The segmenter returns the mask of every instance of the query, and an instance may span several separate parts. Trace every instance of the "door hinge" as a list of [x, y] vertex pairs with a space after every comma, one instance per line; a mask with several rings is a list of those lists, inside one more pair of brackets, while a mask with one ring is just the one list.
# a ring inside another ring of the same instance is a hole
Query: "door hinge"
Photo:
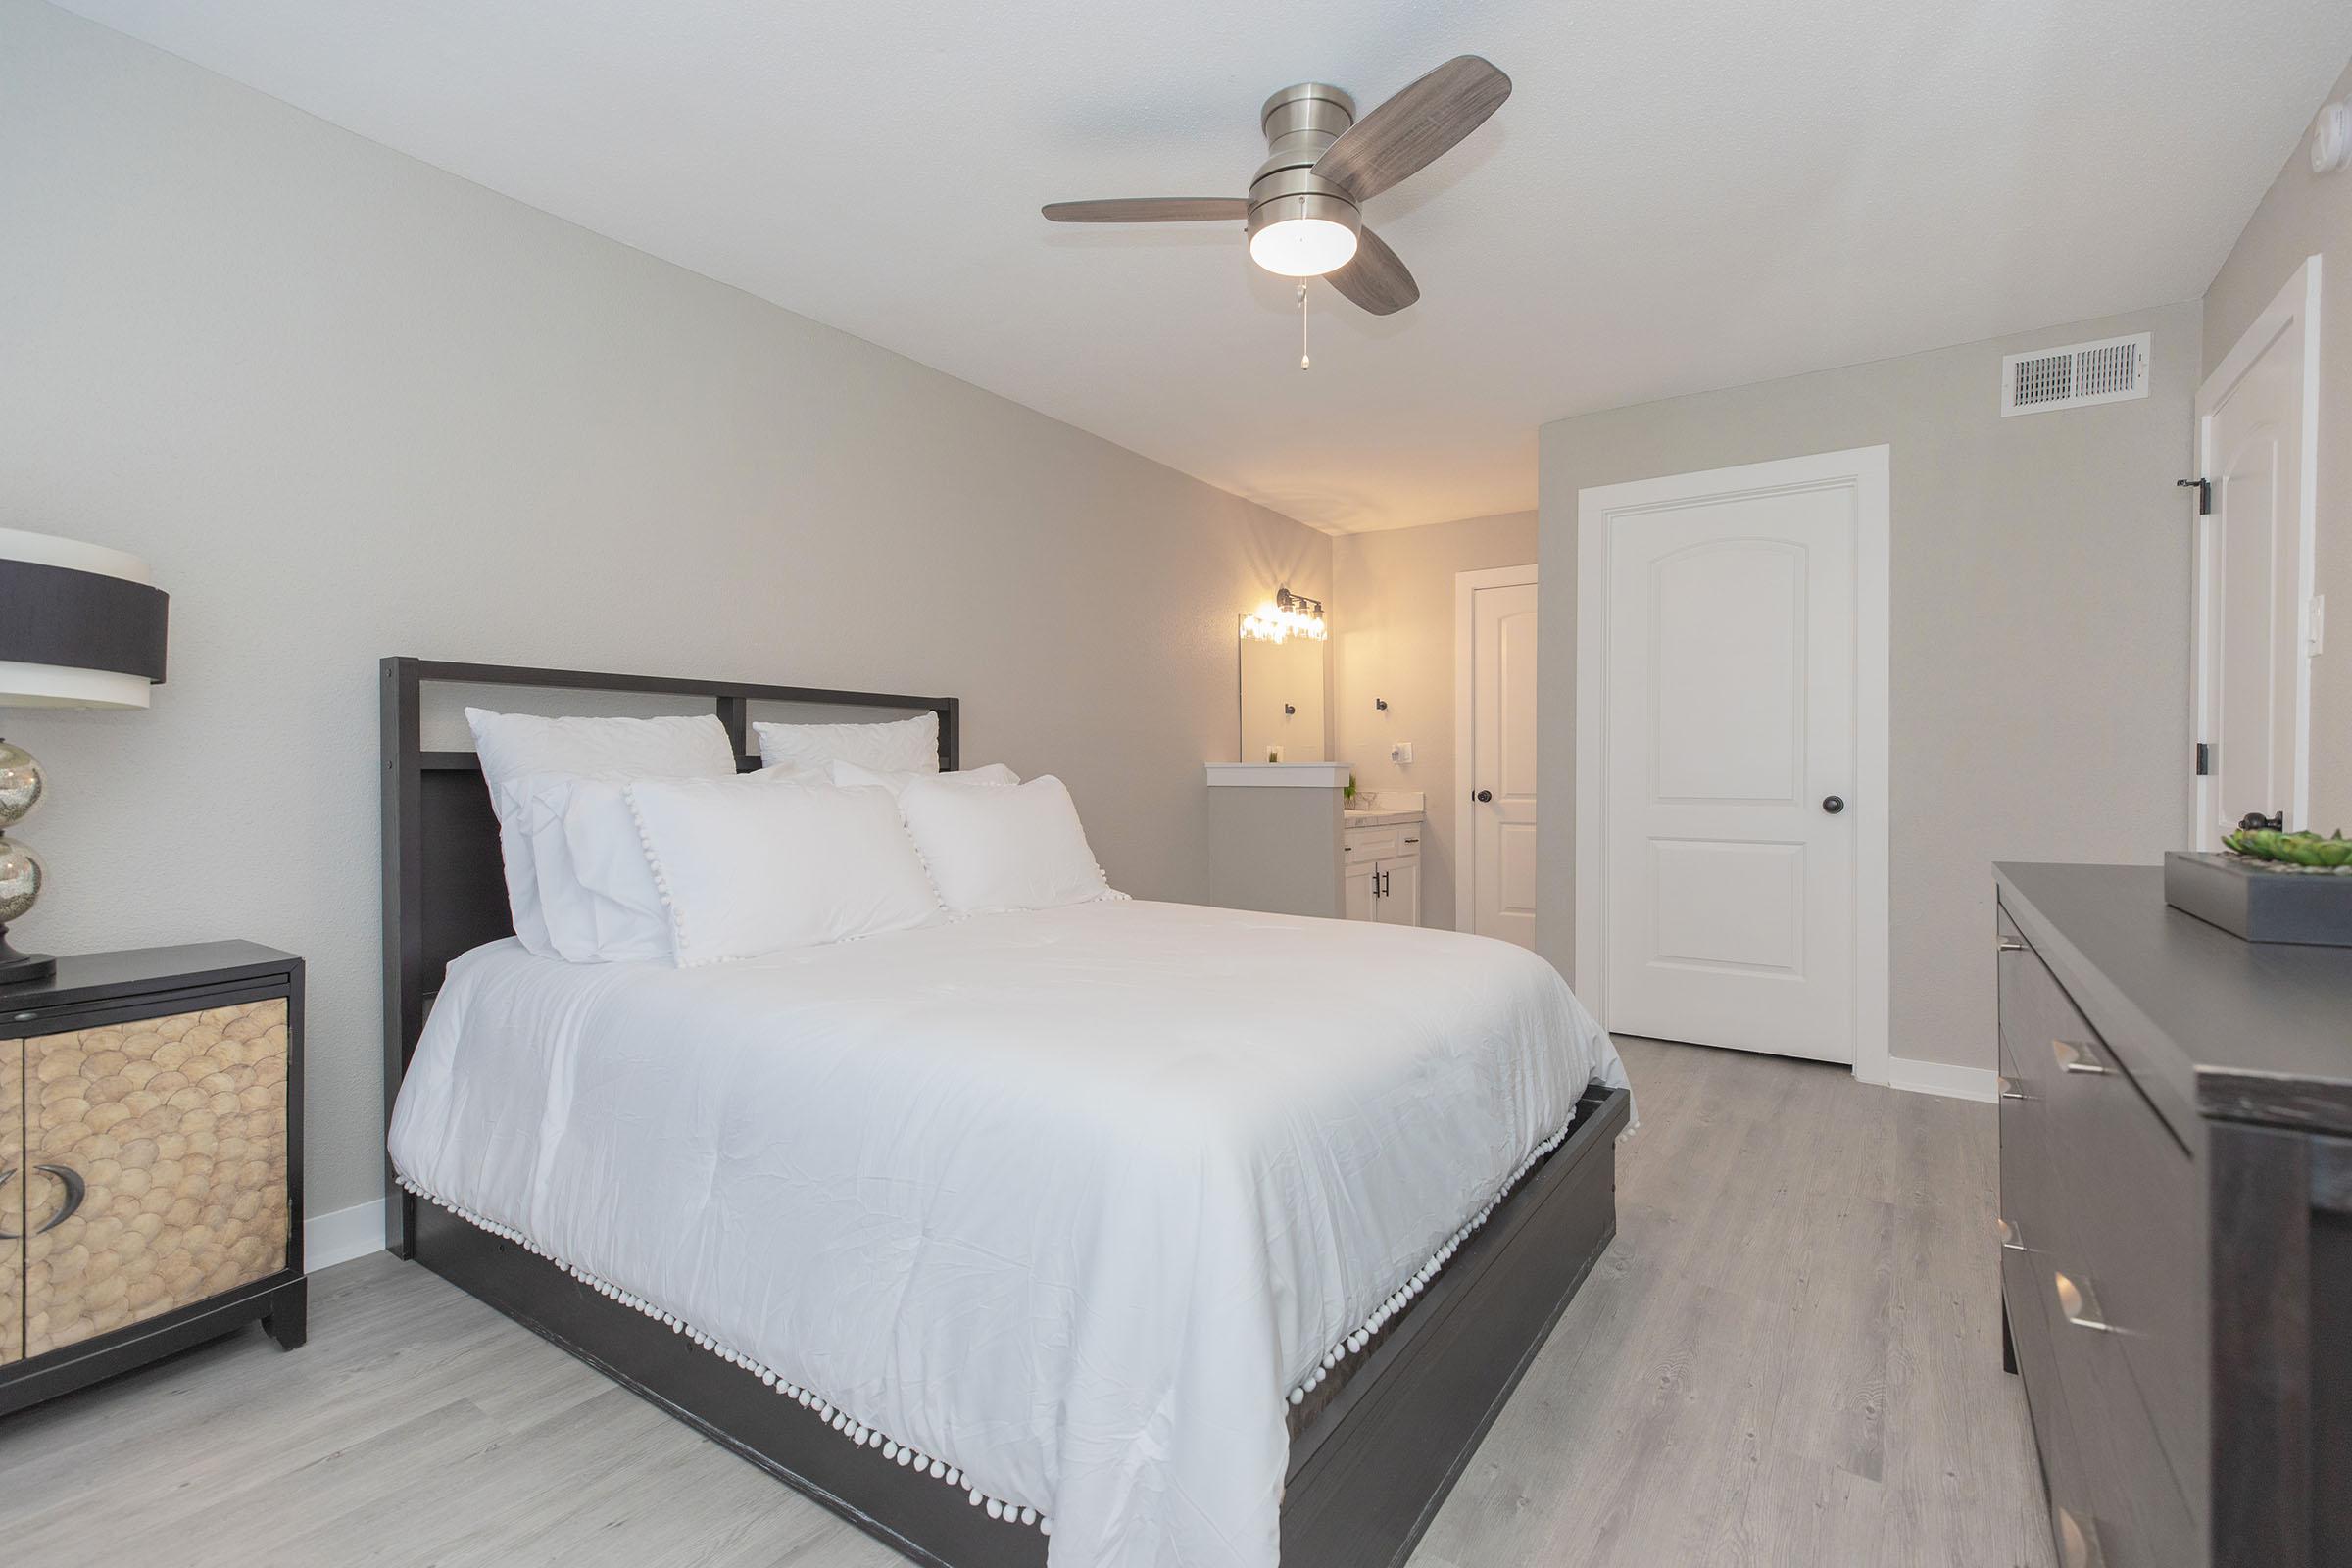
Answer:
[[2211, 749], [2209, 743], [2200, 742], [2195, 744], [2194, 755], [2194, 771], [2196, 776], [2210, 776]]
[[2197, 491], [2198, 516], [2212, 515], [2212, 485], [2208, 478], [2177, 479], [2177, 488], [2193, 488]]

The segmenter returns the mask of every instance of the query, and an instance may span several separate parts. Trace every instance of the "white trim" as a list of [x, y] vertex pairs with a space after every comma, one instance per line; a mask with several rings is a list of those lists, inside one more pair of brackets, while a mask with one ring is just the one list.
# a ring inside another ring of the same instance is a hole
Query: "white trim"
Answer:
[[1539, 565], [1532, 564], [1464, 571], [1455, 573], [1454, 759], [1455, 830], [1452, 851], [1455, 863], [1454, 930], [1475, 933], [1475, 875], [1472, 796], [1475, 789], [1472, 671], [1473, 605], [1476, 591], [1483, 589], [1539, 584]]
[[[2310, 255], [2197, 390], [2195, 451], [2200, 476], [2211, 478], [2214, 457], [2210, 447], [2212, 414], [2274, 342], [2299, 322], [2303, 333], [2303, 371], [2296, 594], [2298, 650], [2294, 720], [2294, 759], [2287, 826], [2296, 830], [2310, 827], [2311, 661], [2308, 618], [2315, 586], [2320, 435], [2322, 256]], [[2191, 741], [2207, 741], [2209, 635], [2213, 617], [2211, 596], [2218, 546], [2213, 517], [2197, 517], [2192, 604]], [[2197, 775], [2193, 780], [2191, 845], [2199, 850], [2220, 848], [2207, 834], [2213, 827], [2212, 775]]]
[[386, 1240], [384, 1200], [379, 1199], [328, 1213], [306, 1217], [303, 1228], [304, 1266], [306, 1274], [313, 1274], [384, 1249]]
[[1889, 1057], [1887, 1085], [1896, 1090], [1934, 1095], [1983, 1102], [1997, 1102], [1997, 1076], [1992, 1069], [1969, 1067], [1912, 1058]]
[[1247, 762], [1215, 762], [1205, 764], [1206, 783], [1210, 786], [1246, 787], [1346, 788], [1353, 764], [1343, 762], [1261, 763]]
[[1866, 1083], [1889, 1081], [1889, 821], [1890, 447], [1880, 445], [1580, 490], [1577, 519], [1577, 664], [1574, 986], [1582, 1001], [1607, 1028], [1606, 988], [1604, 767], [1605, 665], [1608, 624], [1608, 522], [1613, 515], [1770, 489], [1850, 485], [1855, 493], [1855, 778], [1852, 795], [1856, 833], [1855, 872], [1854, 1077]]

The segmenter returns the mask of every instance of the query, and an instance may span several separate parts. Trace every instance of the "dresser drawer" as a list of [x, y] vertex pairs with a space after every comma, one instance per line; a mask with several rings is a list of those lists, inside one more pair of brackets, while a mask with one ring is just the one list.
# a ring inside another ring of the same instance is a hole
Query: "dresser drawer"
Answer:
[[[2049, 1272], [2039, 1253], [2027, 1246], [2004, 1245], [2001, 1256], [2002, 1293], [2008, 1312], [2013, 1348], [2044, 1480], [2053, 1541], [2058, 1544], [2061, 1568], [2101, 1559], [2082, 1549], [2096, 1539], [2096, 1509], [2056, 1358], [2046, 1281]], [[2066, 1544], [2071, 1536], [2078, 1549], [2070, 1552]]]
[[2096, 1036], [2088, 1031], [2065, 1042], [2071, 1064], [2054, 1075], [2040, 1103], [2053, 1205], [2061, 1211], [2050, 1238], [2055, 1262], [2095, 1303], [2081, 1315], [2108, 1324], [2111, 1331], [2082, 1330], [2101, 1381], [2111, 1386], [2103, 1414], [2127, 1467], [2135, 1472], [2156, 1464], [2200, 1519], [2204, 1514], [2207, 1417], [2205, 1244], [2198, 1168]]

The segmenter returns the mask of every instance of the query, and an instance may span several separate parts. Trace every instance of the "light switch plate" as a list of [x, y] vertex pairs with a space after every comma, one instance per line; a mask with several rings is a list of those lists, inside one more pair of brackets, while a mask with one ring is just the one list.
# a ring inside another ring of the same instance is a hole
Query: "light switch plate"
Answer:
[[1413, 742], [1401, 741], [1393, 744], [1390, 750], [1391, 760], [1399, 764], [1410, 764], [1413, 760]]

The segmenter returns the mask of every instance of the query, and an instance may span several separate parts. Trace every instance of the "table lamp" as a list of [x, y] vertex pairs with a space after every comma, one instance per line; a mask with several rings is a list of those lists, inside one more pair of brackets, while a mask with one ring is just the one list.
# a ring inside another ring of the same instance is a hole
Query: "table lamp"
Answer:
[[[0, 707], [114, 709], [149, 707], [151, 686], [164, 680], [169, 596], [155, 586], [146, 563], [122, 552], [31, 532], [0, 528]], [[32, 908], [42, 888], [43, 865], [29, 849], [5, 837], [42, 799], [46, 785], [39, 765], [29, 754], [0, 738], [0, 987], [49, 978], [56, 968], [53, 956], [19, 953], [8, 942], [8, 926]]]

